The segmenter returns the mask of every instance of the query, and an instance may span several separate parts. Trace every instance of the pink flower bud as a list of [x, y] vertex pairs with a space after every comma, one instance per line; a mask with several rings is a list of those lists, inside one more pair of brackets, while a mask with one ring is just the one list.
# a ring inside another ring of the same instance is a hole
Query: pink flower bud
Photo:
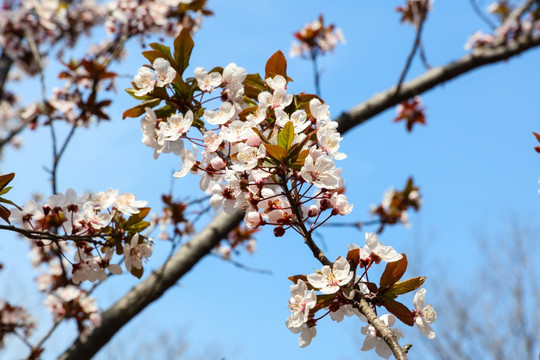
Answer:
[[213, 169], [218, 170], [220, 170], [224, 168], [226, 164], [225, 163], [220, 157], [214, 157], [210, 162], [211, 165]]
[[254, 134], [251, 134], [247, 139], [247, 144], [254, 147], [259, 147], [262, 142], [258, 135]]
[[314, 217], [318, 215], [320, 213], [320, 209], [315, 205], [311, 205], [309, 208], [308, 212], [308, 216], [310, 217]]

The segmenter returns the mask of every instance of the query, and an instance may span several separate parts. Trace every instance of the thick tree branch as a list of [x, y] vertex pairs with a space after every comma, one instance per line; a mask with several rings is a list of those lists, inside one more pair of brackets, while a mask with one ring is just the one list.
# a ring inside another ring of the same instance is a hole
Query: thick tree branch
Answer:
[[172, 258], [157, 270], [152, 273], [148, 278], [133, 288], [113, 306], [102, 314], [102, 324], [93, 330], [84, 341], [78, 339], [59, 359], [66, 360], [70, 359], [77, 360], [90, 359], [111, 339], [113, 335], [148, 305], [162, 296], [164, 292], [172, 286], [219, 243], [243, 218], [243, 214], [240, 210], [231, 215], [221, 212], [201, 232], [193, 237], [188, 243], [184, 244]]
[[415, 96], [466, 73], [482, 66], [508, 59], [525, 51], [540, 45], [540, 36], [536, 36], [532, 37], [524, 35], [508, 44], [478, 50], [444, 66], [433, 68], [416, 78], [403, 84], [397, 94], [395, 86], [383, 92], [376, 94], [371, 98], [355, 107], [349, 111], [341, 114], [337, 120], [339, 124], [338, 131], [343, 134], [355, 126], [359, 125], [389, 108], [398, 104], [403, 101]]

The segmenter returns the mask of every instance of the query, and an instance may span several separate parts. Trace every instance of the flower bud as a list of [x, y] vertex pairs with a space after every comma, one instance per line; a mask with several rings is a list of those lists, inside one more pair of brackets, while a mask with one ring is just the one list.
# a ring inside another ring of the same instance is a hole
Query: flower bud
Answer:
[[274, 228], [274, 233], [275, 237], [282, 237], [285, 233], [285, 229], [281, 226], [277, 226], [279, 227]]
[[247, 139], [247, 144], [254, 147], [259, 147], [262, 142], [258, 135], [254, 134], [251, 134]]
[[211, 165], [213, 169], [218, 170], [225, 168], [225, 162], [219, 157], [214, 157], [210, 162]]

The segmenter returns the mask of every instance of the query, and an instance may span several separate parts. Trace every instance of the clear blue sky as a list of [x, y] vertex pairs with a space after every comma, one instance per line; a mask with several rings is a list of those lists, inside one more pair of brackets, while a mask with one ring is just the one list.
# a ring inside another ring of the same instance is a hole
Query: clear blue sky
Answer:
[[[406, 230], [399, 226], [387, 229], [380, 240], [407, 254], [410, 263], [419, 262], [409, 275], [427, 275], [428, 300], [437, 308], [437, 296], [434, 285], [443, 265], [452, 269], [448, 277], [455, 284], [470, 280], [479, 269], [473, 231], [498, 231], [514, 216], [536, 224], [540, 218], [538, 187], [539, 166], [532, 131], [540, 131], [538, 117], [540, 52], [535, 49], [509, 61], [480, 69], [437, 88], [422, 96], [427, 111], [427, 125], [407, 134], [403, 123], [393, 124], [395, 109], [385, 112], [345, 135], [341, 148], [349, 157], [342, 161], [349, 199], [356, 206], [348, 220], [368, 220], [370, 205], [379, 203], [384, 191], [391, 186], [400, 188], [412, 174], [425, 200], [419, 214], [411, 216], [412, 229]], [[257, 235], [259, 252], [236, 259], [250, 267], [273, 270], [272, 276], [249, 273], [215, 258], [207, 258], [114, 338], [111, 347], [100, 352], [99, 358], [106, 359], [113, 353], [129, 356], [141, 338], [149, 335], [148, 343], [160, 343], [153, 335], [165, 329], [188, 340], [192, 355], [211, 358], [244, 359], [353, 359], [374, 356], [360, 351], [360, 321], [320, 321], [317, 336], [306, 350], [298, 348], [297, 337], [286, 329], [289, 275], [310, 273], [318, 265], [298, 236], [274, 238], [269, 228]], [[323, 96], [334, 116], [396, 83], [413, 41], [414, 29], [399, 23], [399, 15], [393, 9], [403, 1], [275, 1], [209, 0], [209, 6], [216, 14], [204, 21], [202, 30], [195, 35], [195, 48], [188, 73], [198, 66], [209, 68], [234, 62], [252, 72], [263, 72], [266, 59], [279, 48], [288, 55], [293, 33], [323, 12], [326, 22], [342, 27], [347, 43], [321, 59]], [[145, 60], [134, 41], [129, 48], [129, 59], [116, 69], [127, 76], [116, 83], [119, 90], [110, 112], [112, 120], [79, 132], [60, 166], [58, 190], [97, 191], [115, 188], [149, 201], [153, 209], [160, 210], [160, 194], [168, 192], [172, 172], [178, 169], [179, 159], [165, 155], [155, 162], [150, 149], [142, 145], [138, 119], [121, 120], [121, 113], [136, 103], [122, 91]], [[438, 1], [425, 26], [424, 45], [431, 65], [441, 65], [465, 55], [464, 43], [475, 30], [488, 30], [472, 11], [467, 0], [457, 1]], [[50, 165], [50, 141], [47, 129], [24, 133], [25, 145], [21, 150], [7, 150], [3, 156], [2, 172], [16, 172], [12, 200], [23, 204], [36, 191], [48, 196], [50, 188], [44, 167]], [[27, 305], [38, 318], [48, 323], [48, 315], [41, 309], [42, 297], [35, 295], [24, 242], [5, 237], [0, 246], [6, 268], [0, 274], [0, 295]], [[345, 254], [349, 242], [363, 243], [364, 234], [352, 229], [322, 231], [330, 259]], [[289, 59], [290, 92], [314, 92], [310, 63], [299, 58]], [[125, 275], [101, 287], [97, 293], [100, 307], [105, 309], [137, 281]], [[191, 176], [175, 181], [175, 195], [184, 196], [198, 192], [198, 178]], [[50, 343], [49, 359], [69, 344], [61, 339], [75, 329], [67, 326]], [[157, 267], [168, 252], [168, 244], [156, 241], [155, 256], [147, 267]], [[415, 60], [409, 78], [424, 72], [420, 62]]]

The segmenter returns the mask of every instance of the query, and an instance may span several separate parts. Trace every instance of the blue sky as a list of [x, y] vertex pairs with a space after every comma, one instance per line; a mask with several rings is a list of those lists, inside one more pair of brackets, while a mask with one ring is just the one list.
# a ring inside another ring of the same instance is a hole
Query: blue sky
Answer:
[[[427, 115], [427, 127], [418, 126], [409, 135], [403, 123], [393, 124], [395, 109], [388, 110], [347, 134], [341, 145], [348, 158], [342, 162], [349, 200], [356, 205], [348, 220], [369, 220], [369, 205], [379, 203], [386, 188], [403, 186], [410, 175], [420, 187], [424, 200], [420, 213], [411, 215], [412, 229], [388, 228], [380, 239], [408, 256], [412, 275], [427, 275], [428, 300], [437, 308], [435, 284], [442, 269], [454, 285], [473, 279], [482, 255], [474, 243], [473, 231], [498, 232], [515, 216], [535, 225], [540, 219], [538, 188], [538, 162], [532, 131], [540, 131], [537, 106], [540, 95], [539, 50], [532, 50], [507, 62], [485, 67], [452, 81], [422, 96]], [[360, 353], [360, 322], [355, 320], [338, 324], [325, 319], [319, 323], [318, 335], [307, 349], [299, 349], [296, 336], [285, 328], [290, 281], [286, 277], [320, 267], [300, 239], [292, 234], [275, 239], [268, 228], [257, 235], [259, 251], [253, 255], [243, 254], [236, 259], [250, 267], [273, 270], [271, 276], [246, 272], [214, 257], [204, 259], [174, 287], [112, 339], [115, 344], [100, 353], [99, 358], [108, 358], [163, 330], [180, 335], [190, 343], [191, 355], [210, 358], [245, 359], [334, 358], [338, 359], [369, 358], [375, 354]], [[412, 43], [415, 30], [401, 23], [394, 9], [401, 1], [370, 2], [284, 1], [209, 0], [209, 6], [216, 14], [204, 21], [202, 30], [195, 35], [195, 46], [188, 74], [198, 65], [209, 69], [234, 62], [252, 72], [263, 72], [266, 59], [278, 49], [288, 54], [293, 32], [322, 13], [327, 21], [342, 28], [348, 43], [320, 60], [323, 96], [334, 116], [396, 83]], [[167, 192], [179, 159], [165, 155], [154, 161], [151, 150], [142, 145], [138, 119], [121, 120], [121, 113], [136, 103], [123, 90], [132, 78], [119, 79], [110, 121], [79, 131], [60, 166], [58, 190], [99, 191], [111, 188], [133, 193], [159, 211], [161, 194]], [[463, 46], [471, 33], [487, 28], [473, 13], [467, 1], [437, 1], [424, 29], [424, 44], [429, 61], [436, 67], [465, 55]], [[34, 191], [49, 196], [50, 188], [44, 167], [50, 164], [50, 141], [47, 129], [24, 133], [25, 145], [21, 150], [8, 150], [3, 154], [2, 171], [17, 173], [11, 199], [23, 204]], [[4, 235], [0, 251], [10, 255], [0, 276], [0, 295], [27, 305], [44, 324], [50, 321], [40, 306], [42, 299], [33, 289], [33, 273], [25, 254], [27, 247], [22, 241]], [[322, 230], [327, 255], [332, 259], [345, 254], [349, 242], [363, 244], [364, 232], [334, 228]], [[295, 81], [289, 86], [290, 92], [314, 92], [310, 62], [297, 58], [289, 59], [288, 75]], [[125, 275], [106, 284], [96, 292], [100, 306], [105, 309], [137, 282]], [[145, 61], [136, 42], [129, 46], [129, 58], [116, 70], [131, 77]], [[175, 196], [198, 193], [198, 178], [191, 176], [175, 181]], [[66, 325], [50, 343], [49, 359], [69, 344], [62, 339], [75, 329]], [[147, 268], [157, 267], [169, 251], [169, 245], [156, 240], [155, 255]], [[408, 79], [425, 71], [415, 59]], [[30, 97], [33, 92], [28, 81], [21, 90]], [[416, 341], [415, 332], [407, 340]], [[412, 358], [423, 358], [413, 352]], [[53, 82], [54, 73], [47, 76]], [[412, 307], [412, 295], [407, 302]]]

